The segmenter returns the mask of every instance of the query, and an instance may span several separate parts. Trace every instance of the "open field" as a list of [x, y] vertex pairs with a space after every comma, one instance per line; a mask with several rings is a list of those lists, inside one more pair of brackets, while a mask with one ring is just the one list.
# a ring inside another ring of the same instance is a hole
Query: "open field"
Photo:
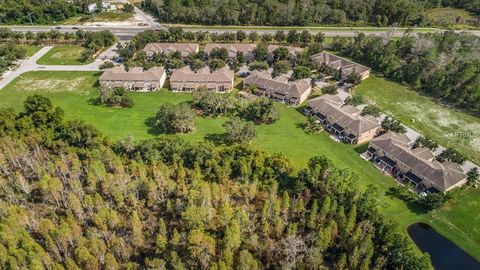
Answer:
[[435, 25], [446, 27], [453, 29], [474, 29], [479, 27], [474, 25], [478, 19], [474, 14], [466, 10], [453, 8], [435, 8], [427, 11], [426, 14], [428, 21]]
[[46, 65], [76, 65], [87, 64], [87, 62], [82, 61], [81, 56], [84, 48], [80, 46], [67, 45], [63, 46], [55, 46], [37, 61], [37, 64]]
[[[49, 97], [54, 104], [64, 109], [66, 118], [71, 119], [82, 119], [94, 125], [106, 135], [116, 140], [132, 134], [137, 140], [156, 136], [155, 132], [150, 132], [147, 125], [148, 119], [154, 116], [160, 104], [168, 102], [173, 103], [188, 102], [192, 99], [190, 94], [171, 93], [165, 90], [151, 93], [131, 93], [136, 104], [131, 108], [110, 108], [95, 104], [94, 100], [97, 96], [95, 84], [99, 74], [90, 72], [55, 72], [40, 71], [23, 74], [0, 92], [0, 107], [12, 107], [19, 111], [22, 107], [23, 100], [29, 95], [36, 93]], [[359, 174], [361, 188], [365, 189], [370, 184], [375, 185], [383, 193], [396, 184], [394, 180], [384, 175], [369, 162], [361, 159], [353, 146], [333, 142], [325, 132], [313, 135], [306, 133], [298, 126], [306, 120], [304, 116], [293, 108], [278, 104], [280, 112], [280, 120], [271, 126], [256, 126], [258, 135], [254, 142], [258, 147], [270, 152], [281, 152], [290, 158], [297, 170], [305, 167], [309, 158], [316, 155], [324, 155], [331, 159], [340, 167], [347, 168]], [[478, 226], [480, 219], [478, 212], [480, 201], [479, 191], [460, 190], [452, 193], [453, 199], [443, 208], [429, 214], [422, 214], [409, 209], [403, 201], [386, 195], [381, 198], [383, 210], [387, 217], [398, 222], [404, 233], [409, 224], [420, 221], [428, 223], [441, 233], [456, 243], [480, 260], [480, 232]], [[207, 118], [197, 117], [197, 128], [195, 132], [181, 136], [187, 141], [198, 142], [213, 134], [220, 134], [224, 132], [222, 125], [226, 118]]]
[[425, 135], [429, 135], [440, 144], [448, 147], [452, 147], [461, 152], [474, 162], [480, 165], [480, 118], [468, 114], [439, 104], [428, 97], [421, 94], [397, 83], [373, 76], [366, 80], [358, 87], [356, 91], [364, 96], [371, 102], [376, 104], [384, 112], [394, 117]]

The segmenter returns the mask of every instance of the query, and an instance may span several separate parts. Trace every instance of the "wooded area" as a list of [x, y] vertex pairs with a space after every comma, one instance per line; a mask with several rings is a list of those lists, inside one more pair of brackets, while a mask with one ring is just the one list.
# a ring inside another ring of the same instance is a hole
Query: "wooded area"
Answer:
[[77, 14], [77, 12], [81, 12], [82, 10], [81, 6], [62, 0], [2, 0], [0, 3], [0, 24], [49, 24], [62, 21]]
[[17, 114], [11, 109], [0, 109], [0, 268], [5, 269], [119, 269], [264, 269], [268, 268], [337, 269], [429, 269], [429, 259], [418, 255], [404, 236], [379, 213], [378, 193], [373, 186], [361, 194], [356, 185], [358, 175], [343, 169], [336, 168], [331, 161], [321, 156], [312, 158], [307, 167], [293, 179], [291, 162], [284, 155], [267, 153], [246, 145], [216, 147], [209, 143], [189, 144], [176, 137], [166, 136], [135, 143], [129, 138], [114, 144], [91, 126], [79, 121], [64, 121], [62, 110], [53, 106], [48, 99], [35, 94], [26, 100], [23, 111]]
[[456, 33], [451, 31], [440, 34], [429, 33], [416, 35], [408, 33], [398, 40], [385, 37], [366, 36], [365, 34], [360, 34], [352, 40], [348, 41], [344, 39], [336, 38], [332, 43], [332, 48], [344, 55], [366, 64], [389, 78], [406, 84], [435, 98], [439, 98], [458, 107], [480, 114], [480, 70], [479, 37], [466, 33]]
[[329, 0], [287, 0], [277, 1], [269, 0], [265, 1], [247, 0], [242, 1], [236, 0], [212, 0], [192, 1], [170, 0], [161, 1], [155, 0], [144, 0], [144, 5], [159, 16], [161, 22], [199, 24], [242, 25], [301, 25], [318, 24], [341, 25], [366, 25], [387, 26], [395, 24], [399, 26], [424, 26], [428, 25], [425, 15], [426, 10], [436, 7], [454, 7], [466, 9], [480, 14], [480, 4], [475, 0], [456, 1], [420, 0], [377, 0], [373, 1]]

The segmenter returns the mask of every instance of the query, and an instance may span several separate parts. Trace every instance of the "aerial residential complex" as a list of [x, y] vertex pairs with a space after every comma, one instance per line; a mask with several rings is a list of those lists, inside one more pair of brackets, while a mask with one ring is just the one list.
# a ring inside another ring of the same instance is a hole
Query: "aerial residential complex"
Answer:
[[227, 66], [212, 72], [207, 66], [195, 72], [187, 66], [182, 68], [174, 70], [170, 78], [170, 85], [173, 92], [191, 92], [197, 90], [202, 87], [206, 87], [210, 91], [222, 93], [227, 92], [233, 89], [234, 77], [234, 72]]
[[100, 76], [99, 81], [100, 86], [105, 87], [109, 87], [113, 88], [120, 87], [124, 87], [129, 90], [142, 91], [153, 91], [163, 87], [167, 76], [165, 71], [163, 67], [153, 67], [146, 71], [141, 67], [131, 67], [127, 72], [122, 66], [117, 66], [112, 68], [108, 69]]
[[332, 68], [339, 70], [341, 70], [342, 74], [342, 78], [347, 78], [350, 74], [355, 73], [359, 74], [362, 80], [368, 78], [370, 74], [370, 68], [367, 67], [349, 60], [330, 53], [324, 51], [324, 52], [319, 53], [311, 56], [311, 60], [319, 64], [324, 64]]
[[304, 102], [310, 94], [312, 89], [310, 79], [306, 79], [294, 81], [289, 81], [288, 77], [284, 76], [279, 76], [272, 78], [270, 74], [271, 73], [255, 71], [246, 78], [243, 83], [244, 85], [244, 90], [248, 90], [252, 86], [254, 87], [253, 91], [256, 95], [268, 97], [279, 101], [285, 103], [296, 106]]
[[192, 53], [197, 53], [199, 50], [199, 46], [198, 44], [186, 43], [149, 43], [144, 47], [143, 51], [146, 53], [147, 59], [152, 59], [154, 54], [159, 53], [170, 54], [174, 52], [180, 52], [180, 53], [182, 57], [186, 57], [190, 55]]
[[440, 191], [445, 192], [462, 185], [467, 182], [467, 176], [458, 164], [448, 161], [442, 162], [436, 161], [433, 153], [427, 148], [419, 148], [411, 149], [409, 142], [411, 141], [405, 135], [389, 132], [371, 140], [367, 152], [367, 156], [373, 160], [382, 170], [389, 172], [403, 180], [407, 181], [413, 184], [416, 189], [428, 192], [436, 192]]
[[380, 128], [380, 124], [374, 117], [368, 116], [361, 116], [359, 110], [350, 105], [344, 105], [343, 101], [336, 95], [323, 95], [309, 101], [307, 106], [304, 111], [306, 115], [311, 115], [317, 118], [320, 123], [328, 130], [344, 141], [351, 144], [360, 144], [368, 141], [374, 138], [377, 134]]

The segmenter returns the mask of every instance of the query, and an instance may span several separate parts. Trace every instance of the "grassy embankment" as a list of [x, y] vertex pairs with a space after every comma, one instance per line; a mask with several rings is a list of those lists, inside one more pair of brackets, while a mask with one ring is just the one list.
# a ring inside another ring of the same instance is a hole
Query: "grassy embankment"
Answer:
[[[99, 74], [90, 72], [54, 72], [40, 71], [22, 75], [0, 92], [0, 108], [9, 106], [21, 111], [23, 101], [27, 96], [37, 93], [49, 97], [54, 104], [63, 108], [68, 119], [82, 119], [92, 124], [112, 139], [120, 139], [132, 134], [137, 140], [158, 136], [148, 128], [148, 120], [154, 116], [160, 104], [168, 102], [173, 103], [187, 102], [191, 100], [191, 94], [172, 93], [165, 90], [151, 93], [131, 93], [136, 105], [132, 108], [108, 108], [94, 103], [97, 96], [95, 85]], [[338, 166], [347, 168], [358, 173], [360, 178], [360, 187], [364, 189], [371, 184], [376, 186], [384, 193], [396, 183], [391, 178], [382, 174], [371, 163], [361, 159], [353, 146], [334, 142], [324, 133], [313, 135], [307, 134], [298, 126], [306, 120], [303, 115], [293, 108], [277, 104], [282, 118], [274, 125], [256, 127], [258, 135], [253, 144], [270, 152], [281, 152], [291, 159], [297, 170], [303, 168], [310, 157], [317, 155], [324, 155], [333, 160]], [[480, 206], [480, 190], [463, 190], [452, 192], [452, 200], [440, 209], [429, 214], [419, 213], [409, 207], [402, 201], [385, 195], [382, 199], [382, 209], [389, 218], [397, 221], [404, 233], [409, 224], [420, 221], [425, 222], [466, 250], [480, 260], [480, 235], [478, 210]], [[197, 128], [195, 132], [182, 136], [187, 141], [198, 142], [213, 134], [220, 134], [224, 132], [222, 125], [226, 118], [207, 118], [197, 117]], [[361, 84], [370, 87], [375, 78]], [[382, 88], [379, 80], [374, 87]]]

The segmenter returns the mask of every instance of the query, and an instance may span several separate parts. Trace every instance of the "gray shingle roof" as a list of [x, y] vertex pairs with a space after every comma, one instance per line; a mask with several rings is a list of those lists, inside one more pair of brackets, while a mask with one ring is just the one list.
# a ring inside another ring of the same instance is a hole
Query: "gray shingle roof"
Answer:
[[323, 52], [313, 55], [310, 58], [314, 61], [320, 64], [324, 63], [330, 66], [338, 69], [342, 67], [342, 72], [345, 74], [349, 74], [353, 72], [360, 74], [370, 70], [370, 68], [352, 61], [330, 53], [323, 51]]
[[414, 171], [414, 173], [434, 183], [444, 191], [455, 185], [467, 177], [461, 168], [456, 164], [449, 162], [444, 162], [442, 163], [435, 160], [427, 159], [425, 158], [434, 154], [424, 154], [428, 150], [423, 149], [417, 150], [412, 150], [407, 142], [396, 134], [391, 132], [387, 133], [374, 139], [372, 139], [369, 144], [375, 146], [406, 165]]
[[354, 135], [358, 136], [373, 129], [376, 129], [380, 127], [380, 125], [376, 119], [369, 117], [364, 117], [360, 115], [358, 110], [354, 107], [348, 105], [342, 106], [342, 101], [338, 96], [334, 95], [323, 95], [313, 99], [308, 102], [309, 106], [316, 111], [321, 113], [326, 116], [334, 119], [334, 122], [345, 128], [349, 129]]
[[112, 68], [105, 70], [99, 79], [100, 83], [107, 81], [111, 82], [118, 81], [158, 81], [164, 75], [165, 71], [163, 67], [153, 67], [144, 72], [142, 67], [133, 67], [129, 69], [129, 71], [124, 70], [122, 66], [117, 66]]
[[143, 51], [148, 52], [163, 53], [168, 54], [174, 52], [180, 52], [183, 56], [188, 55], [188, 54], [197, 52], [199, 48], [199, 44], [187, 43], [149, 43], [144, 47]]
[[245, 54], [253, 52], [257, 45], [255, 44], [224, 44], [214, 43], [212, 44], [207, 44], [204, 49], [205, 53], [210, 54], [214, 49], [219, 48], [224, 48], [228, 51], [229, 55], [229, 57], [236, 57], [237, 52], [241, 52]]
[[304, 48], [298, 47], [288, 46], [270, 45], [268, 47], [268, 51], [269, 53], [273, 53], [277, 48], [282, 48], [282, 47], [287, 49], [291, 55], [296, 55], [296, 54], [304, 51]]
[[234, 78], [234, 72], [227, 66], [212, 72], [211, 73], [209, 67], [205, 67], [195, 72], [193, 71], [187, 66], [179, 69], [174, 70], [170, 78], [170, 83], [214, 83], [231, 83]]
[[271, 78], [269, 74], [265, 72], [261, 72], [255, 71], [244, 80], [244, 84], [249, 85], [255, 85], [258, 87], [263, 89], [271, 94], [276, 94], [280, 93], [286, 96], [297, 98], [300, 98], [302, 94], [306, 92], [311, 86], [309, 80], [305, 79], [292, 82], [285, 81], [285, 79], [282, 75], [277, 78]]

